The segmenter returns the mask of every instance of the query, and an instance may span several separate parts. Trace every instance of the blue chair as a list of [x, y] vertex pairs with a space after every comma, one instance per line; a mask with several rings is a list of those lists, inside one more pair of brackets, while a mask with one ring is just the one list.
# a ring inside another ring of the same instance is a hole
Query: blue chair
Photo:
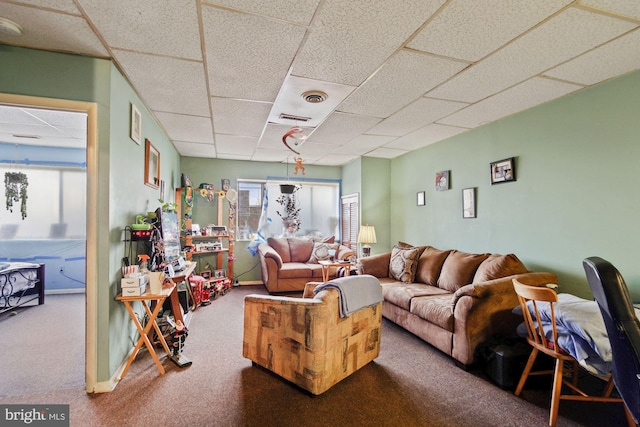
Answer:
[[612, 350], [613, 379], [617, 389], [624, 401], [627, 409], [627, 416], [632, 418], [637, 425], [640, 418], [640, 322], [635, 313], [631, 298], [625, 282], [618, 270], [609, 262], [599, 257], [589, 257], [584, 260], [583, 264], [589, 285], [598, 304], [605, 324]]

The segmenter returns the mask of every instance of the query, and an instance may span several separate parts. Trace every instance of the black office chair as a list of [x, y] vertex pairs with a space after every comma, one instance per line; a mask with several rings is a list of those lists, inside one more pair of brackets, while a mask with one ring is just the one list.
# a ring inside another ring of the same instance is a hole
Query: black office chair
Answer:
[[636, 316], [630, 295], [624, 279], [616, 268], [610, 262], [598, 257], [589, 257], [582, 262], [585, 270], [588, 282], [602, 314], [612, 349], [613, 378], [617, 389], [624, 401], [627, 409], [627, 416], [633, 417], [633, 421], [638, 424], [640, 417], [640, 322]]

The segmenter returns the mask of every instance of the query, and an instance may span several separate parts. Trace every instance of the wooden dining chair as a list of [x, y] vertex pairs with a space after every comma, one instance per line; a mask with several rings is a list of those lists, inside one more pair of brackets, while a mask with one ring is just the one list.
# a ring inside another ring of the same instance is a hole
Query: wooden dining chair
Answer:
[[[530, 375], [553, 375], [552, 393], [549, 422], [549, 426], [554, 427], [557, 421], [560, 400], [566, 400], [600, 402], [622, 402], [622, 398], [610, 397], [615, 385], [610, 375], [603, 392], [600, 396], [592, 396], [578, 387], [578, 381], [579, 365], [577, 360], [557, 345], [558, 339], [558, 334], [556, 322], [556, 314], [554, 305], [558, 300], [555, 289], [543, 286], [528, 286], [513, 278], [513, 285], [519, 301], [527, 330], [527, 340], [532, 347], [532, 351], [523, 372], [514, 394], [519, 396], [527, 380]], [[555, 359], [555, 370], [531, 371], [539, 353], [543, 353]], [[553, 335], [548, 339], [543, 329], [544, 322], [541, 316], [541, 310], [545, 304], [549, 304], [550, 324]], [[565, 363], [571, 367], [570, 377], [564, 378], [564, 372]], [[562, 393], [563, 385], [571, 391], [567, 394]], [[630, 426], [636, 425], [629, 422]]]

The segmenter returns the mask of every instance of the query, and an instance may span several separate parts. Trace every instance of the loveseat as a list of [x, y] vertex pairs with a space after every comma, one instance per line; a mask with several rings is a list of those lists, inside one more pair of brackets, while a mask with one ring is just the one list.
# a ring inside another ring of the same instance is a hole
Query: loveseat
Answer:
[[511, 312], [519, 304], [512, 283], [513, 277], [528, 285], [540, 285], [558, 282], [554, 273], [530, 272], [515, 255], [475, 254], [452, 250], [441, 250], [428, 246], [416, 247], [400, 243], [390, 252], [360, 259], [364, 273], [379, 277], [383, 290], [383, 316], [414, 334], [455, 359], [457, 365], [465, 369], [474, 363], [476, 347], [495, 335], [516, 336], [516, 327], [523, 320]]
[[[355, 253], [347, 247], [334, 242], [333, 237], [319, 241], [307, 238], [281, 238], [269, 237], [266, 243], [262, 243], [257, 247], [262, 271], [262, 280], [269, 293], [278, 293], [303, 291], [306, 283], [312, 281], [322, 281], [322, 267], [317, 261], [329, 259], [329, 250], [336, 250], [335, 259], [342, 260], [355, 257]], [[329, 271], [330, 279], [336, 276], [338, 269], [333, 268]]]

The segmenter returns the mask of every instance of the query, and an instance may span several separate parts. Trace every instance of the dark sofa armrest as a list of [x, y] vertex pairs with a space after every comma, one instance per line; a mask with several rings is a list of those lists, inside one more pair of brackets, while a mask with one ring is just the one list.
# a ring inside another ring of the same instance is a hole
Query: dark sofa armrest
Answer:
[[282, 266], [283, 262], [281, 257], [269, 244], [263, 243], [258, 245], [258, 252], [260, 257], [265, 259], [269, 258], [274, 260], [279, 270]]
[[378, 278], [384, 278], [389, 277], [389, 267], [391, 255], [391, 252], [386, 253], [360, 258], [358, 260], [363, 268], [363, 273], [371, 275]]

